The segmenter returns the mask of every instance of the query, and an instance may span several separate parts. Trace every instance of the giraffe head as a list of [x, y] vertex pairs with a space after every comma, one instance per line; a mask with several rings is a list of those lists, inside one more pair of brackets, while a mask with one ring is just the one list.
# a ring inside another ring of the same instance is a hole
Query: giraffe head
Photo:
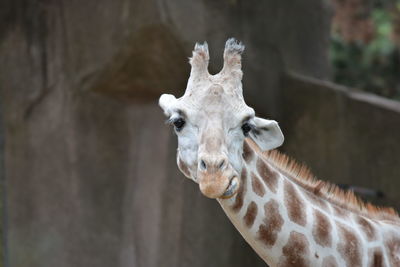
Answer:
[[191, 71], [186, 90], [183, 96], [178, 99], [169, 94], [164, 94], [159, 98], [159, 103], [170, 123], [174, 125], [175, 131], [178, 137], [178, 149], [177, 158], [178, 166], [185, 176], [198, 183], [201, 191], [206, 196], [212, 198], [228, 198], [233, 196], [237, 191], [240, 185], [239, 178], [244, 161], [243, 152], [244, 138], [249, 137], [263, 150], [274, 149], [283, 143], [284, 137], [276, 121], [263, 119], [255, 116], [255, 111], [244, 102], [242, 91], [242, 84], [241, 55], [244, 49], [243, 45], [234, 39], [230, 39], [226, 42], [224, 54], [224, 64], [222, 70], [217, 75], [209, 75], [208, 70], [209, 55], [207, 43], [195, 45], [192, 58], [190, 59]]

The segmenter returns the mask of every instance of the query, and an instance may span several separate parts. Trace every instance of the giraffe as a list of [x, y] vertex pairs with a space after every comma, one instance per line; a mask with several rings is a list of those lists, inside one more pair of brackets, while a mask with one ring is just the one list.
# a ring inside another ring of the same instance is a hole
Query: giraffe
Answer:
[[277, 122], [257, 117], [253, 109], [245, 104], [242, 91], [241, 55], [245, 46], [231, 37], [225, 44], [223, 69], [217, 74], [211, 75], [207, 71], [209, 58], [207, 43], [196, 44], [190, 59], [191, 71], [186, 90], [183, 96], [177, 99], [173, 95], [163, 94], [159, 100], [159, 104], [173, 126], [178, 139], [177, 164], [181, 172], [188, 178], [197, 183], [202, 194], [217, 200], [232, 223], [259, 256], [270, 266], [400, 266], [400, 218], [392, 208], [379, 208], [361, 201], [352, 192], [343, 190], [332, 184], [316, 179], [309, 170], [275, 149], [283, 144], [284, 137]]

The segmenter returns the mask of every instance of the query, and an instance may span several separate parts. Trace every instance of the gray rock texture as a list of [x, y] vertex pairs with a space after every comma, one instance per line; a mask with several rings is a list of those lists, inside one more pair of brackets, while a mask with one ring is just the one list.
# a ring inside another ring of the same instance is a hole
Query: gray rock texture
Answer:
[[400, 210], [400, 195], [398, 189], [400, 185], [400, 141], [400, 102], [387, 99], [381, 97], [295, 74], [289, 74], [284, 76], [281, 89], [283, 106], [283, 115], [282, 125], [287, 137], [283, 149], [293, 157], [307, 164], [318, 178], [340, 184], [344, 184], [382, 191], [385, 196], [377, 199], [368, 197], [365, 199], [379, 205], [388, 205]]

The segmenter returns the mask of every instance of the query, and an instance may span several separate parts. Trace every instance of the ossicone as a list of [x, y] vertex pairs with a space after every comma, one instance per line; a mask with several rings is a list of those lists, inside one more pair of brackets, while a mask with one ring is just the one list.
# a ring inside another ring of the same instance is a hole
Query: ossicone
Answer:
[[190, 78], [194, 79], [203, 78], [209, 75], [208, 71], [209, 57], [209, 53], [207, 41], [202, 44], [196, 43], [194, 49], [192, 53], [192, 57], [188, 60], [191, 65], [191, 71]]
[[245, 48], [245, 46], [239, 41], [233, 38], [231, 38], [226, 41], [224, 53], [224, 64], [223, 68], [221, 72], [225, 75], [230, 75], [237, 78], [241, 80], [242, 76], [241, 63], [241, 56]]

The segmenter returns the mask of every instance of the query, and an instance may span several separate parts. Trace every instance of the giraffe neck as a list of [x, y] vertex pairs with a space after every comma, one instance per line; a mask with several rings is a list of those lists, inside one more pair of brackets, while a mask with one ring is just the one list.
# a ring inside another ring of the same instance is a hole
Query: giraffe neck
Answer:
[[245, 142], [244, 151], [244, 165], [241, 176], [241, 186], [237, 195], [229, 199], [218, 199], [219, 203], [236, 228], [263, 260], [271, 266], [400, 266], [400, 227], [371, 219], [344, 209], [301, 187], [261, 156]]

